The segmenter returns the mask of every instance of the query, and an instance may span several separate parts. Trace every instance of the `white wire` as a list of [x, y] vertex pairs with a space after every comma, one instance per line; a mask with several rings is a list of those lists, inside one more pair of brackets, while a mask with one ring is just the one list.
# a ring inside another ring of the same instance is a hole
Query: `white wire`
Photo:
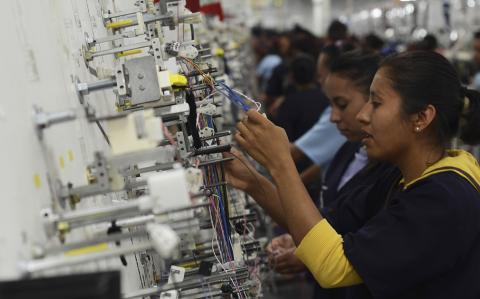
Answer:
[[[213, 242], [215, 238], [216, 240], [220, 255], [222, 255], [222, 253], [219, 242], [218, 241], [218, 237], [216, 233], [216, 225], [214, 225], [212, 215], [210, 212], [210, 219], [213, 230], [215, 233], [213, 234], [212, 241], [211, 246], [212, 244], [212, 251], [214, 255], [215, 258], [220, 265], [223, 270], [227, 273], [228, 271], [223, 265], [222, 261], [221, 263], [220, 261], [215, 253]], [[239, 284], [237, 280], [234, 281], [232, 277], [230, 277], [230, 280], [235, 288], [236, 288], [237, 292], [238, 293], [240, 298], [244, 298], [241, 295]], [[219, 217], [218, 213], [216, 213], [216, 223], [218, 223]], [[219, 196], [215, 194], [212, 194], [213, 197], [217, 197], [218, 200], [220, 200]], [[230, 237], [229, 239], [230, 243], [232, 245]], [[222, 229], [223, 231], [223, 227], [221, 227]]]
[[218, 89], [216, 90], [215, 91], [211, 93], [203, 99], [201, 101], [197, 102], [197, 106], [199, 107], [203, 107], [201, 106], [208, 104], [208, 100], [212, 97], [219, 94], [220, 93], [221, 93]]
[[[224, 260], [221, 249], [219, 244], [217, 235], [216, 226], [213, 221], [213, 216], [211, 212], [210, 215], [210, 219], [212, 227], [213, 233], [211, 245], [212, 247], [212, 251], [217, 261], [225, 271], [227, 269], [223, 268], [223, 263], [221, 262], [220, 261], [216, 255], [214, 248], [214, 240], [216, 241], [220, 255], [221, 259]], [[218, 220], [218, 216], [217, 214], [217, 218]]]

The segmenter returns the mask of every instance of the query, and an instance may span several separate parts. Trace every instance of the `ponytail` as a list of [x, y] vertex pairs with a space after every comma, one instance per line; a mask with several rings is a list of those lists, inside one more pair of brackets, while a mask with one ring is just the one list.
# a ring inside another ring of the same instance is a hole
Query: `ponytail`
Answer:
[[461, 114], [460, 137], [461, 140], [470, 145], [475, 145], [480, 143], [480, 94], [478, 91], [471, 89], [463, 88], [461, 93], [464, 97], [463, 98], [463, 106]]

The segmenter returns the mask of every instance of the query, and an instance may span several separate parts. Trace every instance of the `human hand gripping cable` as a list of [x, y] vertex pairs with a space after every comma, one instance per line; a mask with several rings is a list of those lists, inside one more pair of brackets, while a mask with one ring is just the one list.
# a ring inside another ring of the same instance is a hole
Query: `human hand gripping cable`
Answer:
[[272, 241], [268, 244], [266, 248], [266, 252], [268, 256], [269, 263], [274, 270], [278, 273], [283, 274], [295, 274], [300, 273], [306, 270], [305, 266], [294, 254], [296, 247], [291, 235], [287, 234], [283, 234], [272, 239]]
[[244, 191], [250, 194], [255, 192], [260, 186], [258, 182], [260, 175], [257, 171], [241, 152], [234, 148], [233, 148], [228, 152], [222, 153], [225, 158], [233, 157], [237, 158], [225, 164], [226, 174], [226, 179], [229, 184], [233, 187], [240, 190]]
[[[290, 153], [290, 144], [287, 136], [284, 130], [276, 126], [258, 112], [249, 109], [246, 116], [237, 126], [238, 131], [235, 136], [235, 138], [239, 145], [245, 149], [249, 155], [266, 168], [270, 173], [273, 179], [275, 185], [274, 189], [278, 195], [281, 208], [276, 208], [277, 212], [280, 211], [288, 212], [288, 217], [282, 216], [277, 214], [277, 218], [284, 221], [296, 244], [299, 244], [308, 231], [323, 218], [309, 196], [299, 176]], [[270, 204], [269, 210], [274, 210]]]
[[242, 148], [246, 150], [249, 155], [271, 172], [281, 163], [293, 163], [290, 152], [290, 144], [287, 136], [284, 130], [274, 124], [257, 111], [251, 109], [246, 112], [246, 116], [242, 121], [237, 124], [238, 131], [235, 135], [235, 139]]

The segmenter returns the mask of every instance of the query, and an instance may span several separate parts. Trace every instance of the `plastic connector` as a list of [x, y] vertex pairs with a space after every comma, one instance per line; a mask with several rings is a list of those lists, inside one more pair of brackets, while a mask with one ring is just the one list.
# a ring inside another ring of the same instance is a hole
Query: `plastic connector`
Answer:
[[201, 170], [197, 168], [191, 167], [186, 170], [186, 178], [189, 190], [192, 193], [198, 193], [203, 185], [203, 175]]
[[168, 210], [186, 206], [190, 204], [190, 197], [188, 193], [187, 179], [183, 168], [179, 168], [161, 172], [148, 178], [148, 185], [150, 193], [150, 196], [154, 202], [154, 212], [159, 213]]
[[169, 277], [168, 280], [168, 284], [171, 284], [183, 282], [185, 275], [186, 269], [182, 267], [172, 265], [170, 269]]
[[197, 108], [197, 113], [208, 115], [212, 115], [216, 114], [216, 106], [214, 104], [210, 103], [204, 106], [200, 106], [202, 107]]
[[185, 87], [188, 85], [188, 81], [186, 77], [182, 75], [178, 74], [170, 74], [169, 77], [171, 85], [177, 87]]
[[213, 128], [205, 127], [201, 130], [200, 130], [199, 134], [201, 138], [205, 138], [213, 136], [215, 133], [215, 132]]
[[160, 295], [160, 299], [179, 299], [179, 291], [175, 290], [169, 290], [171, 291], [166, 291], [161, 293]]
[[181, 47], [178, 54], [181, 56], [191, 59], [195, 59], [199, 54], [198, 49], [191, 45], [185, 45]]
[[180, 239], [176, 233], [169, 226], [161, 224], [157, 224], [149, 223], [146, 227], [152, 243], [153, 247], [160, 257], [165, 259], [167, 258], [171, 258], [176, 251], [176, 249], [180, 241]]

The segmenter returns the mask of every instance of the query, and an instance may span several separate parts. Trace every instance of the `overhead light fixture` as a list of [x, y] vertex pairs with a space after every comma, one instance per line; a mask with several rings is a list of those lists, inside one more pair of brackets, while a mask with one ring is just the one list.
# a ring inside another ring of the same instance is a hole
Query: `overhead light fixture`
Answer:
[[412, 14], [415, 10], [415, 6], [412, 4], [407, 4], [405, 7], [405, 12], [408, 14]]
[[374, 8], [371, 12], [371, 17], [374, 18], [380, 18], [382, 15], [383, 14], [381, 9], [379, 8]]
[[364, 11], [361, 11], [359, 15], [362, 20], [368, 19], [369, 15], [369, 12], [366, 10], [362, 10]]

